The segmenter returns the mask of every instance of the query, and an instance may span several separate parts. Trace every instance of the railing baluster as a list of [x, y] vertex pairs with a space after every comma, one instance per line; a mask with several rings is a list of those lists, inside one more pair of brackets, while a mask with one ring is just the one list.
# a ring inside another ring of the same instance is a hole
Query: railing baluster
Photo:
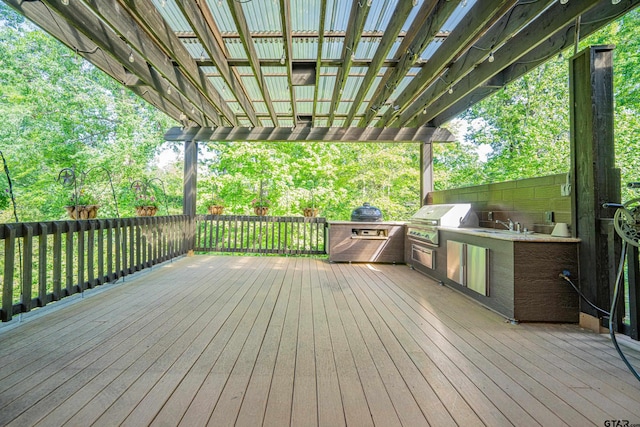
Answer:
[[53, 228], [54, 235], [53, 240], [53, 300], [59, 300], [62, 296], [62, 228], [61, 223], [54, 223]]
[[94, 227], [95, 221], [88, 221], [87, 242], [87, 274], [88, 288], [92, 288], [96, 286], [95, 275], [95, 262], [94, 258], [95, 236], [95, 225]]
[[78, 229], [77, 238], [78, 242], [77, 247], [77, 285], [80, 293], [85, 290], [84, 282], [85, 262], [85, 249], [84, 228], [85, 222], [81, 220], [78, 224]]
[[65, 250], [66, 278], [66, 295], [64, 296], [69, 296], [75, 293], [74, 284], [74, 256], [73, 250], [74, 244], [74, 240], [75, 222], [67, 221], [67, 228]]
[[98, 254], [97, 258], [98, 264], [98, 284], [103, 284], [109, 280], [105, 280], [104, 261], [104, 236], [105, 220], [98, 220], [98, 238], [97, 236]]
[[39, 257], [38, 264], [39, 269], [38, 278], [38, 293], [37, 306], [41, 307], [47, 304], [47, 255], [48, 249], [47, 245], [48, 237], [48, 228], [46, 223], [39, 223], [39, 249], [38, 253]]
[[13, 299], [15, 256], [15, 248], [16, 230], [13, 225], [5, 225], [5, 240], [4, 251], [5, 257], [2, 298], [2, 321], [11, 321], [13, 314]]
[[21, 301], [21, 312], [27, 312], [31, 310], [32, 299], [33, 261], [33, 226], [25, 224], [23, 228], [23, 254], [22, 277], [22, 285], [21, 292], [22, 296]]
[[129, 273], [133, 274], [136, 270], [135, 257], [135, 227], [135, 218], [128, 218], [127, 220], [129, 232], [128, 231], [129, 241]]

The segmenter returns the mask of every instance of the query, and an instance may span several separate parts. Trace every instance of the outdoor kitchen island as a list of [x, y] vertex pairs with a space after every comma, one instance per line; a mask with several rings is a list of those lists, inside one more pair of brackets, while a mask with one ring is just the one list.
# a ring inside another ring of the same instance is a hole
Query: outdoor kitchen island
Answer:
[[328, 226], [328, 253], [330, 262], [367, 262], [390, 263], [404, 263], [405, 224], [401, 222], [387, 221], [373, 221], [369, 222], [359, 221], [329, 221]]
[[580, 239], [556, 237], [545, 234], [528, 234], [484, 228], [467, 228], [439, 227], [439, 245], [427, 248], [432, 254], [432, 268], [428, 268], [413, 257], [411, 247], [416, 245], [407, 239], [406, 262], [415, 269], [472, 298], [494, 311], [513, 321], [536, 322], [564, 322], [577, 323], [579, 319], [579, 298], [573, 288], [558, 275], [564, 270], [571, 271], [573, 282], [578, 283], [578, 245]]

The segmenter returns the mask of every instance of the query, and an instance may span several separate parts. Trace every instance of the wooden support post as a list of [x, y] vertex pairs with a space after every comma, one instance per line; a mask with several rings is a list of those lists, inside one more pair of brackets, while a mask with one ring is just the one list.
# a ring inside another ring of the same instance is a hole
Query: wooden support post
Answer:
[[424, 205], [428, 203], [428, 199], [429, 193], [433, 191], [433, 150], [431, 142], [422, 142], [420, 149], [420, 185], [421, 205]]
[[187, 241], [187, 251], [192, 252], [195, 244], [195, 223], [197, 186], [197, 142], [193, 141], [185, 141], [184, 150], [184, 181], [183, 204], [183, 214], [190, 217], [186, 237]]
[[[613, 131], [613, 46], [592, 46], [572, 57], [570, 64], [571, 161], [573, 234], [581, 239], [580, 250], [580, 287], [585, 296], [599, 307], [606, 309], [610, 306], [610, 294], [614, 284], [615, 268], [619, 254], [619, 239], [610, 237], [611, 223], [614, 211], [601, 206], [606, 202], [620, 203], [620, 172], [615, 167], [615, 157]], [[581, 301], [581, 312], [594, 317], [599, 317], [597, 312]], [[614, 243], [613, 249], [609, 243]]]

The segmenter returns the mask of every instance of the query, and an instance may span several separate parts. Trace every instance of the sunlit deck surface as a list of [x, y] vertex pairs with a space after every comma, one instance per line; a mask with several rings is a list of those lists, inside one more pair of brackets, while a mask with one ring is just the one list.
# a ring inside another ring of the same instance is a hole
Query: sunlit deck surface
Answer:
[[[33, 425], [111, 426], [118, 425], [292, 425], [465, 426], [604, 425], [605, 420], [621, 419], [640, 424], [640, 384], [629, 374], [606, 337], [587, 332], [574, 325], [512, 324], [453, 290], [438, 285], [404, 265], [330, 264], [324, 259], [271, 257], [196, 256], [183, 258], [128, 278], [125, 283], [86, 293], [84, 298], [0, 330], [0, 425], [28, 426]], [[634, 364], [640, 365], [640, 353], [626, 349]]]

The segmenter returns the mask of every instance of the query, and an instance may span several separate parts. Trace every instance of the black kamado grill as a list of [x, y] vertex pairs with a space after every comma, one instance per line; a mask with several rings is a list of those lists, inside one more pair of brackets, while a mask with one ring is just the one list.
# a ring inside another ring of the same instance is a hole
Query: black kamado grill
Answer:
[[379, 222], [383, 220], [382, 212], [377, 208], [371, 206], [368, 202], [364, 202], [362, 206], [355, 208], [352, 212], [351, 217], [351, 221], [360, 222]]

